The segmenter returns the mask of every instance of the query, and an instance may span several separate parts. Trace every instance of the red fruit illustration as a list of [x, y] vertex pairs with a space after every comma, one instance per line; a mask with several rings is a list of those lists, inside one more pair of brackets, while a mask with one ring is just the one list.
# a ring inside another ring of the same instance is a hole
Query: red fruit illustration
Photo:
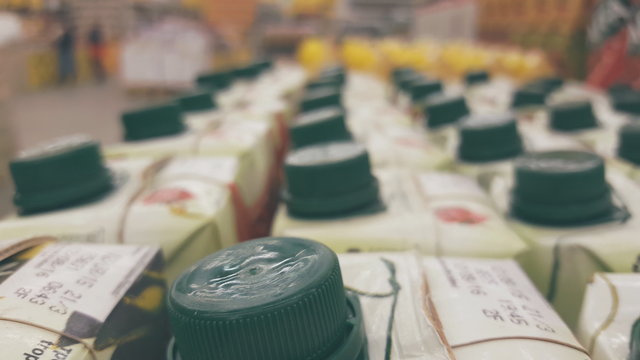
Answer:
[[177, 188], [165, 188], [153, 192], [144, 198], [143, 202], [148, 205], [155, 204], [172, 204], [195, 198], [192, 194], [185, 190]]
[[460, 223], [473, 225], [485, 222], [487, 220], [486, 216], [481, 215], [473, 212], [467, 209], [459, 207], [448, 207], [446, 208], [440, 208], [436, 210], [436, 214], [442, 221], [450, 223]]

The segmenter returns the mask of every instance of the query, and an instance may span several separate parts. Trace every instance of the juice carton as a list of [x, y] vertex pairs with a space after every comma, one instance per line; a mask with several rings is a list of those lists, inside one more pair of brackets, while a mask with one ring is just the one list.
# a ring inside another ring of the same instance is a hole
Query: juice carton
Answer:
[[631, 267], [640, 248], [633, 234], [637, 232], [638, 194], [637, 186], [621, 173], [610, 169], [606, 173], [603, 159], [592, 153], [567, 150], [527, 154], [515, 161], [513, 186], [496, 182], [492, 186], [492, 193], [497, 205], [509, 215], [512, 228], [529, 243], [530, 249], [518, 256], [518, 260], [532, 280], [570, 326], [575, 327], [585, 287], [594, 272], [603, 271], [624, 271]]
[[224, 170], [220, 167], [214, 168], [195, 159], [157, 160], [143, 158], [115, 161], [105, 164], [100, 155], [99, 147], [95, 142], [79, 139], [35, 151], [11, 162], [11, 170], [16, 189], [14, 201], [20, 212], [0, 222], [0, 239], [43, 235], [55, 235], [69, 233], [96, 233], [95, 241], [113, 244], [135, 244], [161, 246], [168, 262], [167, 275], [171, 279], [187, 266], [208, 253], [237, 242], [237, 224], [231, 195], [228, 188], [215, 181], [196, 177], [193, 173], [201, 170], [218, 172]]
[[395, 168], [379, 169], [372, 173], [366, 151], [362, 146], [354, 143], [343, 142], [305, 148], [291, 153], [287, 158], [285, 168], [287, 187], [283, 194], [285, 204], [278, 210], [272, 233], [277, 236], [297, 236], [318, 240], [338, 252], [357, 251], [382, 251], [416, 249], [428, 254], [488, 257], [512, 257], [525, 249], [524, 244], [505, 224], [492, 206], [488, 197], [473, 180], [463, 176], [444, 173], [414, 172]]

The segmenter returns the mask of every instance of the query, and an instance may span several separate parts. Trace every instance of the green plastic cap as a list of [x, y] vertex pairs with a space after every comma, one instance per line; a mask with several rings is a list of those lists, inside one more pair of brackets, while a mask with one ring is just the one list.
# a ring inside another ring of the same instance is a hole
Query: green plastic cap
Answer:
[[235, 68], [230, 72], [234, 80], [251, 80], [255, 78], [260, 75], [261, 71], [260, 67], [253, 64], [248, 64], [250, 65]]
[[411, 83], [411, 88], [410, 92], [411, 94], [411, 98], [414, 103], [422, 101], [426, 98], [439, 93], [443, 91], [443, 86], [441, 82], [437, 80], [425, 79], [417, 81]]
[[420, 82], [426, 80], [426, 77], [421, 74], [416, 72], [411, 72], [413, 73], [408, 73], [399, 77], [399, 78], [395, 79], [395, 83], [398, 89], [408, 93], [410, 93], [413, 83]]
[[616, 84], [612, 86], [607, 90], [607, 91], [610, 96], [615, 96], [621, 94], [629, 93], [634, 91], [632, 87], [630, 85], [626, 84]]
[[516, 91], [513, 97], [512, 104], [512, 108], [518, 108], [534, 106], [545, 106], [548, 93], [545, 89], [537, 87], [522, 87]]
[[588, 221], [610, 214], [614, 208], [610, 188], [606, 182], [604, 161], [598, 156], [592, 153], [576, 151], [555, 151], [525, 155], [515, 162], [515, 184], [512, 201], [512, 212], [514, 216], [526, 221], [547, 225], [566, 225], [577, 224]]
[[232, 75], [230, 71], [218, 71], [199, 75], [196, 80], [196, 85], [200, 88], [211, 90], [222, 90], [226, 89], [231, 85], [232, 81]]
[[426, 102], [425, 111], [426, 119], [425, 117], [426, 126], [431, 129], [436, 129], [445, 126], [454, 124], [469, 114], [469, 110], [465, 98], [461, 96], [439, 95], [435, 95], [428, 98]]
[[372, 173], [368, 154], [364, 147], [356, 143], [350, 142], [334, 142], [302, 148], [289, 154], [285, 161], [285, 174], [287, 185], [283, 195], [284, 200], [287, 205], [289, 213], [294, 216], [313, 217], [340, 216], [352, 213], [379, 203], [379, 195], [378, 182]]
[[517, 125], [516, 118], [511, 114], [496, 114], [492, 115], [486, 114], [484, 115], [475, 115], [467, 117], [462, 123], [460, 127], [460, 140], [458, 150], [458, 157], [461, 161], [468, 162], [487, 162], [504, 160], [516, 157], [524, 153], [522, 140]]
[[610, 94], [610, 100], [614, 109], [620, 112], [637, 115], [640, 115], [640, 92], [629, 90], [631, 91], [622, 92], [615, 94]]
[[569, 132], [597, 128], [599, 123], [594, 113], [592, 105], [589, 101], [578, 101], [559, 104], [552, 106], [550, 110], [550, 119], [549, 126], [556, 131]]
[[396, 80], [402, 78], [402, 77], [411, 76], [417, 73], [414, 69], [407, 67], [399, 67], [401, 68], [397, 68], [393, 69], [392, 74], [391, 72], [392, 79]]
[[329, 107], [313, 111], [306, 112], [299, 116], [290, 128], [290, 133], [292, 142], [295, 148], [299, 148], [320, 143], [327, 142], [347, 140], [351, 140], [351, 133], [346, 129], [345, 118], [345, 111], [340, 107]]
[[476, 71], [471, 71], [466, 73], [465, 76], [465, 84], [470, 85], [484, 83], [488, 82], [490, 79], [490, 75], [488, 71], [480, 70]]
[[629, 123], [622, 127], [619, 132], [619, 139], [618, 156], [636, 165], [640, 165], [640, 123]]
[[333, 88], [321, 88], [305, 92], [301, 101], [300, 106], [301, 112], [305, 112], [312, 111], [327, 107], [342, 107], [342, 93], [339, 89]]
[[362, 323], [358, 324], [359, 341], [348, 343], [355, 324], [350, 324], [350, 301], [345, 292], [337, 255], [324, 245], [313, 241], [295, 238], [262, 238], [236, 245], [208, 256], [185, 272], [174, 283], [168, 296], [168, 310], [178, 352], [183, 360], [228, 360], [232, 359], [253, 360], [323, 360], [331, 358], [334, 353], [344, 351], [343, 347], [350, 346], [356, 355], [350, 358], [337, 357], [341, 360], [355, 360], [365, 343]]
[[635, 321], [632, 327], [630, 337], [630, 351], [629, 355], [628, 360], [640, 360], [640, 319]]
[[274, 65], [273, 60], [267, 59], [263, 60], [260, 60], [253, 63], [253, 66], [257, 69], [259, 73], [263, 73], [272, 69]]
[[343, 79], [346, 75], [346, 72], [344, 67], [340, 66], [331, 66], [333, 67], [328, 67], [324, 69], [320, 72], [319, 77], [343, 77]]
[[180, 134], [186, 130], [182, 117], [181, 108], [176, 104], [166, 104], [129, 111], [122, 114], [121, 118], [124, 129], [124, 135], [125, 141], [136, 141]]
[[23, 155], [11, 161], [9, 165], [15, 188], [14, 203], [19, 210], [21, 214], [28, 214], [56, 209], [79, 204], [103, 195], [113, 189], [113, 180], [110, 172], [104, 163], [99, 144], [83, 137], [64, 139], [40, 148], [27, 152]]
[[543, 91], [548, 95], [562, 87], [564, 85], [564, 81], [562, 78], [554, 76], [550, 76], [548, 77], [543, 77], [532, 81], [524, 85], [525, 88], [536, 88]]
[[193, 93], [182, 96], [176, 99], [176, 101], [180, 107], [183, 112], [192, 112], [207, 111], [216, 109], [217, 107], [210, 92], [196, 92], [198, 93]]
[[341, 91], [344, 85], [345, 81], [337, 77], [324, 77], [322, 78], [318, 78], [314, 80], [309, 82], [306, 87], [307, 90], [315, 90], [325, 88], [331, 88], [336, 90], [334, 91]]

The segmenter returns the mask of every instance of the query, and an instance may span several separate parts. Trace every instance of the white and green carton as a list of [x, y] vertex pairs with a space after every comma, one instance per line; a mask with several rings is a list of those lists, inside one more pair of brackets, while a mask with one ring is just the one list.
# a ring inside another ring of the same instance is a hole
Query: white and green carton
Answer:
[[228, 188], [215, 181], [193, 175], [204, 169], [219, 172], [224, 164], [203, 164], [200, 159], [183, 158], [158, 160], [141, 158], [103, 163], [98, 143], [82, 139], [65, 142], [24, 155], [10, 163], [16, 189], [14, 200], [19, 213], [0, 221], [0, 239], [42, 235], [55, 235], [67, 233], [100, 233], [101, 243], [151, 245], [161, 247], [168, 262], [167, 274], [170, 279], [202, 256], [237, 242], [237, 225], [232, 197]]
[[168, 307], [175, 341], [168, 348], [168, 360], [222, 358], [252, 360], [332, 359], [343, 360], [589, 360], [589, 356], [560, 318], [542, 297], [513, 260], [425, 257], [413, 252], [342, 254], [337, 255], [321, 243], [300, 238], [274, 237], [253, 240], [210, 255], [181, 275], [169, 291]]
[[487, 196], [474, 180], [460, 175], [436, 172], [415, 172], [394, 168], [371, 171], [367, 153], [363, 146], [349, 142], [337, 142], [303, 148], [290, 154], [287, 158], [285, 168], [287, 187], [283, 193], [284, 203], [278, 211], [273, 228], [274, 236], [293, 236], [313, 239], [321, 242], [338, 252], [361, 251], [396, 251], [416, 249], [426, 254], [486, 257], [512, 257], [525, 250], [526, 246], [518, 236], [510, 230]]
[[638, 187], [627, 177], [612, 169], [606, 171], [603, 159], [593, 153], [576, 151], [555, 151], [524, 155], [516, 161], [513, 185], [499, 182], [492, 183], [492, 192], [497, 205], [508, 215], [511, 226], [528, 244], [529, 250], [519, 255], [518, 260], [531, 279], [569, 325], [575, 328], [586, 285], [595, 272], [621, 272], [630, 271], [640, 248], [635, 235], [640, 228], [638, 218], [640, 213]]

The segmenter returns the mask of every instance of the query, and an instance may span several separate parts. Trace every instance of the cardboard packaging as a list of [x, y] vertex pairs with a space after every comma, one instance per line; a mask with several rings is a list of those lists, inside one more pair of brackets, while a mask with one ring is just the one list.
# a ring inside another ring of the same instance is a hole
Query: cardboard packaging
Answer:
[[163, 358], [163, 353], [169, 339], [168, 322], [165, 304], [166, 285], [163, 273], [163, 260], [159, 249], [154, 246], [89, 244], [58, 242], [53, 237], [41, 237], [22, 240], [0, 241], [0, 335], [0, 342], [3, 348], [3, 358], [32, 360], [45, 359], [88, 360], [142, 359], [155, 360]]
[[304, 148], [288, 155], [285, 167], [288, 187], [283, 194], [285, 204], [278, 211], [273, 228], [274, 236], [295, 236], [318, 240], [338, 252], [359, 251], [395, 251], [415, 249], [427, 254], [486, 257], [512, 257], [525, 250], [524, 244], [507, 226], [493, 207], [489, 198], [473, 180], [463, 176], [445, 173], [414, 172], [398, 169], [382, 169], [371, 172], [367, 154], [362, 146], [354, 143], [331, 143], [322, 145]]
[[[160, 134], [158, 129], [186, 129], [180, 113], [181, 109], [176, 105], [165, 105], [133, 111], [123, 114], [123, 123], [126, 130], [126, 137], [130, 140], [137, 140], [105, 147], [105, 156], [109, 159], [134, 159], [138, 157], [159, 158], [170, 156], [230, 157], [237, 158], [238, 164], [232, 180], [226, 183], [237, 201], [235, 205], [239, 220], [245, 221], [241, 228], [246, 229], [239, 234], [242, 241], [267, 232], [259, 225], [265, 217], [270, 218], [269, 210], [275, 200], [278, 183], [276, 145], [274, 140], [278, 133], [275, 124], [248, 116], [242, 119], [237, 118], [242, 114], [228, 113], [224, 115], [225, 119], [217, 122], [213, 121], [209, 128], [198, 132], [187, 130]], [[211, 116], [218, 117], [218, 112], [212, 112]]]
[[[441, 258], [424, 257], [412, 252], [337, 255], [320, 243], [298, 238], [263, 238], [240, 244], [207, 257], [183, 274], [170, 290], [168, 304], [175, 341], [169, 347], [168, 360], [210, 358], [211, 354], [248, 360], [297, 359], [381, 360], [385, 359], [486, 360], [520, 359], [589, 360], [588, 355], [568, 329], [512, 260]], [[241, 321], [228, 321], [229, 317]]]
[[113, 161], [106, 166], [102, 161], [98, 144], [78, 138], [75, 142], [65, 142], [12, 161], [12, 171], [17, 190], [16, 203], [21, 212], [0, 222], [0, 239], [42, 235], [55, 235], [69, 233], [95, 233], [98, 241], [113, 244], [139, 244], [161, 246], [167, 261], [167, 277], [172, 280], [178, 273], [204, 255], [237, 242], [235, 214], [231, 195], [228, 189], [217, 182], [193, 176], [203, 169], [220, 173], [224, 168], [215, 168], [199, 159], [184, 158], [172, 160], [137, 159]]
[[[580, 317], [578, 329], [576, 333], [581, 342], [589, 351], [594, 360], [632, 359], [637, 355], [638, 325], [637, 321], [640, 316], [640, 312], [637, 305], [640, 298], [640, 274], [618, 274], [596, 273], [587, 287]], [[635, 350], [633, 355], [629, 355], [631, 349]]]
[[600, 271], [625, 272], [631, 268], [640, 249], [634, 235], [638, 230], [638, 194], [637, 185], [620, 173], [611, 169], [605, 173], [605, 162], [593, 153], [574, 151], [554, 151], [526, 155], [515, 161], [515, 173], [513, 185], [497, 182], [493, 183], [492, 195], [497, 205], [509, 219], [511, 226], [529, 245], [529, 250], [519, 255], [517, 259], [538, 288], [547, 298], [570, 327], [575, 328], [584, 290], [593, 273]]

